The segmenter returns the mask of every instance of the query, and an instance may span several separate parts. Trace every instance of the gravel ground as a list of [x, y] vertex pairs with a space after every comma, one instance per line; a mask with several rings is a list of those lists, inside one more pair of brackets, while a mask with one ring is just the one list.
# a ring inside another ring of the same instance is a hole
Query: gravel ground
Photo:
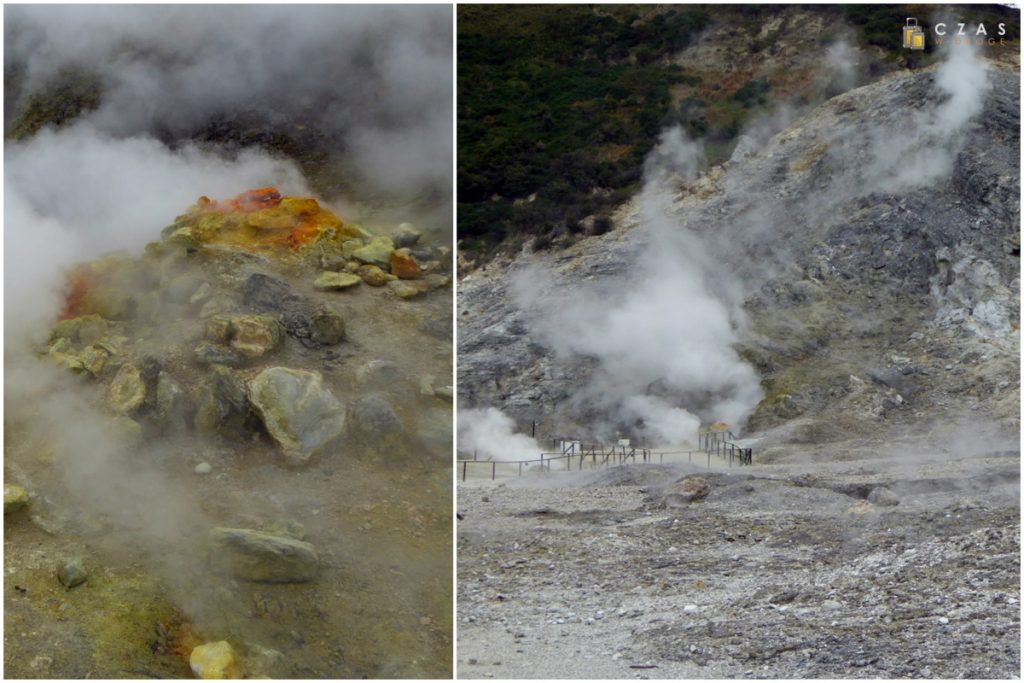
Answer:
[[[458, 670], [460, 678], [1003, 678], [1020, 676], [1020, 595], [1019, 452], [915, 462], [865, 459], [826, 465], [767, 465], [713, 472], [693, 465], [633, 465], [582, 473], [539, 473], [503, 480], [470, 480], [459, 484], [458, 573]], [[706, 500], [666, 509], [660, 490], [691, 473], [706, 477], [711, 487]], [[883, 484], [900, 504], [874, 506], [865, 498]]]

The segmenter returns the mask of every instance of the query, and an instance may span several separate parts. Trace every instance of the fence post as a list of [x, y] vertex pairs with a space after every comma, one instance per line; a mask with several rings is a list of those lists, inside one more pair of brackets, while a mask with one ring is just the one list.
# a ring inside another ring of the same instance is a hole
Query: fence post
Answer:
[[492, 461], [492, 480], [495, 480], [496, 476], [496, 461]]
[[523, 463], [521, 460], [518, 465], [518, 474], [517, 476], [521, 477], [522, 473], [522, 467]]
[[463, 481], [466, 481], [466, 474], [468, 463], [469, 462], [464, 461], [463, 464], [463, 478], [462, 476]]

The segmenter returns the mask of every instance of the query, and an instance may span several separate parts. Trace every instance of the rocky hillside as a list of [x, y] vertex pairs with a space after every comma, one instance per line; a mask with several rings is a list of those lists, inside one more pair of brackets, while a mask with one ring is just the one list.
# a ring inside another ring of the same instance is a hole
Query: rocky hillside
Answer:
[[[762, 145], [740, 143], [730, 160], [675, 188], [671, 211], [679, 229], [700, 237], [720, 287], [742, 304], [736, 353], [757, 370], [765, 396], [747, 421], [747, 431], [768, 435], [764, 457], [773, 457], [770, 443], [800, 440], [823, 444], [890, 430], [926, 429], [929, 423], [957, 418], [998, 423], [1011, 435], [1019, 428], [1019, 79], [1016, 68], [988, 64], [988, 88], [970, 101], [984, 105], [951, 135], [942, 131], [943, 77], [934, 67], [916, 72], [899, 72], [825, 101]], [[584, 434], [605, 415], [577, 394], [595, 372], [596, 358], [554, 354], [539, 332], [546, 302], [567, 302], [586, 291], [601, 290], [612, 300], [645, 276], [636, 269], [648, 233], [640, 227], [638, 199], [618, 208], [612, 233], [588, 237], [559, 253], [520, 253], [465, 272], [459, 287], [459, 407], [497, 406], [515, 417], [523, 430], [540, 417], [539, 435]], [[547, 278], [531, 278], [532, 306], [525, 310], [513, 284], [519, 275], [539, 265]], [[565, 327], [563, 335], [601, 335], [608, 331]], [[932, 107], [936, 119], [916, 119]], [[919, 115], [907, 102], [921, 103]], [[645, 334], [641, 319], [634, 334]]]
[[450, 248], [427, 242], [411, 224], [398, 225], [390, 234], [372, 234], [309, 197], [283, 197], [275, 188], [261, 188], [221, 202], [202, 196], [139, 254], [120, 254], [77, 265], [70, 273], [63, 308], [45, 344], [24, 357], [8, 344], [5, 428], [5, 675], [16, 677], [177, 677], [238, 675], [282, 677], [447, 676], [451, 674], [451, 323]]

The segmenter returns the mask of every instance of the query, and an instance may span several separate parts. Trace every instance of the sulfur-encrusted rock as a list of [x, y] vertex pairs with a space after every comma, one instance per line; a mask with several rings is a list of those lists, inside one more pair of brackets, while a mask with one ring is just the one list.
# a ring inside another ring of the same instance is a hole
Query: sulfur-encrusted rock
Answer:
[[11, 514], [27, 507], [29, 503], [29, 493], [22, 487], [17, 485], [4, 483], [4, 515]]
[[275, 349], [282, 343], [284, 336], [284, 329], [279, 320], [271, 315], [244, 315], [231, 318], [231, 335], [230, 346], [247, 358], [258, 358]]
[[100, 340], [110, 330], [110, 323], [94, 313], [82, 316], [61, 320], [54, 328], [51, 334], [51, 342], [64, 337], [74, 343], [90, 344]]
[[146, 397], [146, 388], [139, 369], [135, 365], [127, 364], [122, 366], [111, 383], [109, 389], [109, 399], [111, 407], [117, 412], [124, 414], [132, 413], [142, 406]]
[[271, 437], [277, 442], [289, 464], [301, 465], [323, 450], [343, 433], [345, 426], [344, 406], [323, 385], [320, 373], [279, 367], [265, 369], [248, 384], [249, 399]]
[[98, 377], [106, 366], [110, 355], [106, 350], [94, 344], [82, 350], [78, 357], [81, 362], [83, 368], [95, 377]]
[[[240, 314], [236, 315], [217, 314], [206, 320], [205, 331], [207, 339], [220, 344], [228, 344], [241, 355], [248, 358], [258, 358], [277, 348], [284, 340], [284, 328], [277, 316], [271, 315]], [[211, 358], [210, 362], [221, 362], [214, 359], [215, 353], [205, 350], [203, 354]]]
[[312, 544], [293, 538], [250, 529], [224, 528], [213, 528], [209, 534], [209, 562], [211, 571], [218, 574], [226, 574], [245, 581], [277, 583], [305, 582], [315, 578], [318, 567], [318, 556]]
[[192, 650], [189, 660], [190, 667], [194, 675], [201, 679], [237, 679], [242, 677], [241, 668], [237, 657], [231, 645], [226, 641], [218, 641], [197, 646]]
[[391, 255], [394, 250], [394, 245], [390, 237], [382, 236], [378, 236], [373, 238], [366, 244], [354, 250], [352, 254], [353, 258], [365, 264], [377, 265], [383, 269], [390, 268]]
[[358, 276], [350, 273], [340, 272], [329, 272], [323, 272], [313, 283], [315, 288], [322, 290], [337, 290], [346, 289], [360, 284], [363, 280]]
[[387, 273], [377, 266], [370, 264], [360, 266], [358, 273], [366, 284], [376, 287], [384, 286], [390, 281], [395, 279], [395, 276]]
[[400, 280], [396, 280], [388, 283], [389, 289], [398, 297], [404, 299], [408, 299], [416, 297], [428, 291], [429, 287], [426, 282], [419, 280], [414, 281]]

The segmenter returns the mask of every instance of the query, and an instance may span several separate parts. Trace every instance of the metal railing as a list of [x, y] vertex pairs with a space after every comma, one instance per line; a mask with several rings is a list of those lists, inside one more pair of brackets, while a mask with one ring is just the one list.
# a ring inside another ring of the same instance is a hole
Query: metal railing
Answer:
[[729, 440], [737, 437], [730, 431], [720, 431], [704, 430], [699, 433], [698, 442], [700, 447], [704, 452], [717, 455], [724, 458], [728, 458], [731, 467], [734, 461], [741, 465], [752, 465], [752, 449], [739, 446]]
[[[608, 447], [600, 445], [584, 445], [578, 442], [574, 442], [565, 447], [563, 452], [540, 453], [537, 459], [515, 460], [509, 461], [477, 458], [475, 452], [472, 459], [457, 459], [457, 465], [460, 469], [462, 481], [466, 481], [471, 468], [476, 471], [483, 469], [485, 474], [489, 471], [491, 481], [501, 477], [522, 476], [525, 469], [529, 471], [566, 471], [607, 468], [631, 462], [655, 463], [664, 464], [666, 457], [670, 460], [677, 456], [684, 456], [691, 465], [696, 454], [699, 465], [703, 455], [706, 459], [706, 468], [712, 469], [712, 456], [720, 457], [728, 463], [728, 467], [752, 464], [752, 449], [740, 447], [724, 438], [706, 438], [703, 432], [699, 438], [700, 450], [663, 451], [654, 453], [651, 449], [619, 445]], [[732, 434], [728, 433], [729, 437], [735, 438]]]

